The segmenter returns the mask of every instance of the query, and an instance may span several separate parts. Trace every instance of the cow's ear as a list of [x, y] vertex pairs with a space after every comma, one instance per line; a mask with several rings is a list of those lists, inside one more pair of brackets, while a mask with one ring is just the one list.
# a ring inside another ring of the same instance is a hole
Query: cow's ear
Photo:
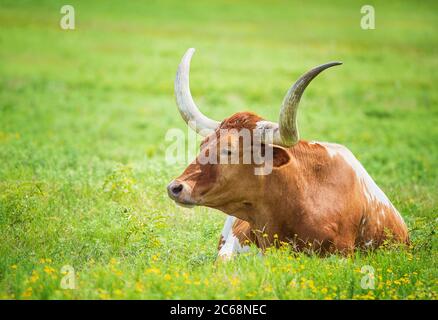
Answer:
[[276, 168], [283, 166], [289, 163], [291, 159], [291, 157], [288, 151], [282, 147], [277, 146], [273, 146], [273, 167]]

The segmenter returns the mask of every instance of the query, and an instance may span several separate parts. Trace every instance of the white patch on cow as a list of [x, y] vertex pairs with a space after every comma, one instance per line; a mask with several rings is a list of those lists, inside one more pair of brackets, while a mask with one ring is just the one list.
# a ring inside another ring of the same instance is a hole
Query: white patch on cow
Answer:
[[235, 254], [243, 253], [249, 250], [249, 246], [242, 246], [240, 243], [239, 239], [231, 232], [228, 236], [224, 244], [218, 253], [218, 256], [225, 260], [232, 258]]
[[332, 158], [338, 154], [338, 150], [335, 149], [330, 146], [337, 146], [342, 147], [342, 146], [335, 144], [330, 143], [318, 142], [314, 141], [313, 144], [319, 144], [325, 147], [327, 151], [331, 158]]
[[352, 168], [356, 174], [358, 178], [364, 185], [364, 189], [365, 195], [369, 201], [373, 200], [378, 201], [387, 206], [392, 207], [392, 204], [380, 188], [376, 184], [361, 164], [356, 158], [348, 149], [343, 146], [336, 144], [328, 143], [324, 143], [321, 145], [325, 146], [330, 156], [333, 157], [336, 155], [340, 155]]
[[234, 223], [236, 220], [236, 218], [232, 216], [227, 216], [224, 226], [221, 233], [222, 237], [226, 240], [232, 229], [232, 227]]
[[219, 251], [218, 254], [219, 257], [225, 260], [232, 258], [235, 254], [243, 253], [249, 250], [249, 246], [242, 246], [238, 238], [233, 234], [232, 227], [236, 219], [236, 217], [228, 216], [225, 222], [222, 232], [222, 236], [225, 240], [225, 242]]
[[[319, 144], [325, 147], [331, 158], [337, 155], [341, 156], [347, 163], [351, 166], [360, 182], [363, 184], [364, 194], [368, 201], [377, 201], [386, 206], [390, 208], [394, 211], [401, 221], [403, 221], [402, 217], [381, 189], [377, 185], [362, 165], [352, 153], [345, 147], [341, 145], [332, 143], [323, 142], [319, 142]], [[379, 212], [383, 215], [385, 215], [384, 211]]]
[[372, 239], [367, 242], [365, 242], [365, 246], [368, 247], [372, 246], [373, 242], [373, 239]]
[[343, 146], [338, 144], [325, 142], [319, 142], [319, 144], [325, 147], [328, 153], [332, 158], [337, 155], [341, 156], [351, 167], [356, 174], [357, 177], [364, 187], [364, 193], [366, 197], [369, 201], [377, 201], [388, 207], [393, 209], [399, 215], [400, 215], [394, 207], [389, 199], [377, 185], [362, 165], [351, 152], [350, 150]]

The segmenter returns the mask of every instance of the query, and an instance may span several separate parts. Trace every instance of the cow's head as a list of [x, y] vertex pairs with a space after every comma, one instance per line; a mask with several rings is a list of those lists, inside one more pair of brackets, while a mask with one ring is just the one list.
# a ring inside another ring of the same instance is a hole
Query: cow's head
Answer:
[[[195, 49], [191, 48], [185, 54], [178, 69], [175, 82], [175, 95], [180, 114], [191, 128], [204, 137], [199, 155], [184, 171], [181, 175], [170, 183], [167, 188], [169, 196], [179, 205], [191, 207], [197, 205], [212, 207], [246, 220], [248, 219], [247, 214], [264, 193], [269, 192], [266, 188], [266, 179], [275, 179], [294, 162], [289, 148], [295, 145], [299, 140], [299, 134], [297, 124], [297, 110], [301, 96], [309, 83], [321, 72], [330, 67], [341, 64], [337, 62], [328, 63], [317, 67], [309, 71], [298, 79], [288, 91], [284, 99], [280, 110], [279, 123], [267, 121], [252, 113], [246, 112], [237, 113], [221, 122], [214, 121], [201, 113], [194, 102], [190, 92], [189, 83], [189, 74], [190, 62]], [[255, 173], [259, 167], [266, 167], [266, 163], [260, 163], [255, 159], [269, 161], [268, 167], [272, 168], [271, 174], [265, 175], [259, 175]], [[266, 150], [270, 150], [270, 157], [265, 157]], [[265, 147], [269, 145], [270, 149]]]

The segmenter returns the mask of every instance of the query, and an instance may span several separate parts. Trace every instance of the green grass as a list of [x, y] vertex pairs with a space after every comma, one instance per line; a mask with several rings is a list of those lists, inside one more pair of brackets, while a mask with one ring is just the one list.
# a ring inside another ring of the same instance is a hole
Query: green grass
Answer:
[[[438, 90], [438, 4], [434, 1], [408, 2], [370, 1], [376, 8], [376, 30], [360, 30], [360, 2], [259, 1], [187, 2], [69, 1], [76, 8], [76, 31], [63, 31], [59, 27], [61, 1], [3, 1], [0, 5], [0, 297], [9, 299], [192, 298], [278, 299], [317, 298], [438, 299], [438, 247], [435, 233], [438, 215]], [[251, 110], [270, 120], [276, 120], [283, 95], [294, 80], [311, 67], [332, 60], [341, 60], [345, 65], [329, 71], [313, 82], [304, 96], [299, 114], [303, 139], [337, 142], [349, 147], [401, 212], [409, 227], [413, 243], [410, 249], [387, 248], [346, 258], [334, 255], [326, 258], [291, 253], [284, 249], [269, 251], [262, 259], [253, 251], [226, 264], [214, 264], [218, 239], [225, 215], [207, 208], [182, 209], [168, 199], [165, 186], [184, 169], [182, 165], [168, 166], [164, 160], [166, 131], [171, 128], [187, 129], [176, 108], [173, 95], [173, 83], [176, 67], [188, 47], [197, 47], [191, 72], [192, 93], [204, 112], [211, 117], [220, 120], [238, 111]], [[69, 264], [76, 269], [77, 290], [60, 289], [61, 267]], [[360, 269], [367, 264], [375, 269], [375, 290], [362, 290]]]

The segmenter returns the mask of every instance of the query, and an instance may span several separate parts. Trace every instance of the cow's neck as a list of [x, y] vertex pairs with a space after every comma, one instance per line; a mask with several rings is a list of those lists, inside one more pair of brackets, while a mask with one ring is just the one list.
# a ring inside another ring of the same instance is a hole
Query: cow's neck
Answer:
[[[266, 196], [259, 200], [251, 213], [247, 213], [251, 218], [247, 220], [250, 224], [252, 230], [255, 232], [259, 246], [263, 248], [272, 244], [276, 239], [287, 242], [289, 241], [296, 231], [295, 227], [304, 211], [303, 205], [301, 200], [306, 189], [306, 181], [298, 175], [287, 174], [279, 173], [267, 179], [265, 188]], [[284, 168], [284, 170], [291, 171], [296, 170], [296, 167]], [[269, 190], [277, 190], [277, 192], [269, 192]]]

